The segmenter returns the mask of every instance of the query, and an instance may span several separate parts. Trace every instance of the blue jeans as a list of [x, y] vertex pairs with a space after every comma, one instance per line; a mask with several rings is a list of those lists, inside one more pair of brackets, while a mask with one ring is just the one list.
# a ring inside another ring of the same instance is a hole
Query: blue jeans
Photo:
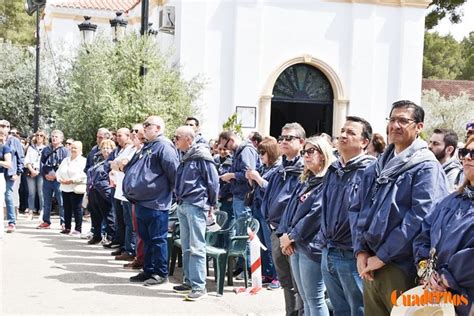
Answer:
[[244, 205], [244, 200], [241, 200], [234, 197], [233, 202], [233, 206], [234, 218], [235, 220], [242, 217], [246, 217], [246, 218], [251, 216], [251, 209], [248, 207]]
[[144, 264], [143, 271], [148, 274], [156, 274], [162, 277], [168, 277], [168, 247], [167, 243], [168, 225], [168, 210], [159, 210], [151, 209], [141, 205], [138, 201], [135, 210], [136, 212], [138, 231], [140, 237], [144, 243]]
[[5, 195], [5, 202], [7, 213], [8, 224], [12, 224], [15, 225], [16, 223], [16, 216], [13, 198], [13, 188], [15, 181], [10, 178], [9, 176], [5, 176], [6, 186]]
[[133, 232], [132, 213], [132, 206], [130, 202], [126, 201], [122, 201], [123, 211], [123, 218], [125, 226], [124, 246], [124, 250], [130, 255], [135, 257], [136, 242], [136, 238], [134, 230]]
[[184, 283], [185, 283], [191, 286], [193, 290], [201, 290], [205, 288], [206, 282], [206, 242], [205, 237], [207, 212], [201, 208], [184, 202], [183, 204], [179, 205], [177, 210], [179, 221], [180, 233], [180, 237], [182, 245], [183, 261]]
[[64, 211], [61, 190], [60, 192], [59, 186], [60, 188], [60, 183], [56, 181], [49, 181], [43, 178], [43, 196], [44, 200], [43, 205], [44, 209], [43, 210], [43, 222], [51, 224], [51, 216], [52, 204], [53, 192], [59, 207], [60, 220], [60, 224], [64, 224]]
[[28, 209], [31, 211], [37, 211], [35, 203], [36, 194], [38, 194], [39, 202], [39, 210], [43, 209], [43, 178], [40, 174], [35, 177], [27, 177], [28, 191], [29, 195], [28, 196]]
[[331, 249], [324, 248], [322, 255], [322, 265], [321, 267], [324, 281], [331, 301], [333, 305], [335, 315], [364, 316], [363, 299], [363, 284], [357, 270], [356, 260], [352, 251], [331, 248]]
[[296, 284], [297, 282], [298, 291], [304, 303], [304, 312], [305, 316], [329, 316], [329, 311], [325, 301], [325, 286], [323, 280], [321, 269], [321, 262], [315, 261], [309, 258], [305, 253], [296, 251], [290, 258], [291, 263], [291, 267]]

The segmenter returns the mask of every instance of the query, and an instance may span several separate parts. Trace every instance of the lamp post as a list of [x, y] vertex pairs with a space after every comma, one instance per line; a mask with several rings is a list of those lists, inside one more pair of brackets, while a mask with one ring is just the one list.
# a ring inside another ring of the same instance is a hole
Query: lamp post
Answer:
[[82, 43], [86, 46], [91, 44], [93, 42], [94, 36], [95, 33], [97, 29], [97, 25], [90, 22], [91, 18], [90, 16], [84, 16], [84, 21], [80, 24], [78, 25], [79, 31], [80, 29], [82, 39]]
[[116, 16], [115, 18], [110, 20], [110, 24], [112, 28], [113, 36], [113, 41], [115, 42], [121, 39], [123, 36], [125, 32], [126, 27], [128, 23], [122, 16], [123, 12], [116, 12]]

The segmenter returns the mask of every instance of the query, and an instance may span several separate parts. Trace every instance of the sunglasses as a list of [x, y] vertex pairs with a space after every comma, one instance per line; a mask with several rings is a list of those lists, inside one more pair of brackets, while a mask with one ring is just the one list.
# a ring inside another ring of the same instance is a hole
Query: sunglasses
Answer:
[[72, 145], [72, 142], [66, 142], [67, 145]]
[[305, 156], [303, 155], [308, 154], [310, 156], [314, 155], [316, 152], [320, 152], [319, 151], [316, 147], [312, 147], [310, 148], [301, 150], [300, 152], [301, 156]]
[[151, 123], [147, 122], [145, 122], [144, 124], [143, 122], [143, 127], [146, 128], [153, 125], [158, 126], [158, 124]]
[[131, 133], [137, 133], [140, 131], [137, 129], [133, 129], [132, 128]]
[[469, 154], [469, 156], [470, 159], [474, 159], [474, 150], [470, 150], [466, 148], [462, 148], [458, 149], [458, 156], [460, 160], [464, 160]]
[[295, 139], [300, 139], [300, 137], [291, 135], [282, 135], [278, 137], [278, 141], [281, 142], [283, 141], [290, 142]]

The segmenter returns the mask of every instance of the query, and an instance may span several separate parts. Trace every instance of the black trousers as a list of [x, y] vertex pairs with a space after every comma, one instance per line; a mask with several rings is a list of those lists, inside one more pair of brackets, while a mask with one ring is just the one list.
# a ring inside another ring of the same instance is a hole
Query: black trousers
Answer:
[[77, 194], [73, 192], [62, 192], [64, 212], [65, 228], [71, 230], [72, 215], [74, 214], [75, 222], [75, 230], [81, 232], [82, 226], [82, 202], [84, 194]]

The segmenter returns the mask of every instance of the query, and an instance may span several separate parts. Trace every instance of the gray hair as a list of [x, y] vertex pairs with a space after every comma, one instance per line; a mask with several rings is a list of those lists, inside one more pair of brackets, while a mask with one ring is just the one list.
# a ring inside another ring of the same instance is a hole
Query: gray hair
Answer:
[[295, 131], [296, 135], [293, 135], [299, 137], [302, 139], [306, 138], [306, 134], [304, 129], [299, 123], [295, 122], [292, 123], [288, 123], [286, 124], [282, 127], [282, 131], [285, 130], [289, 130], [291, 129]]

